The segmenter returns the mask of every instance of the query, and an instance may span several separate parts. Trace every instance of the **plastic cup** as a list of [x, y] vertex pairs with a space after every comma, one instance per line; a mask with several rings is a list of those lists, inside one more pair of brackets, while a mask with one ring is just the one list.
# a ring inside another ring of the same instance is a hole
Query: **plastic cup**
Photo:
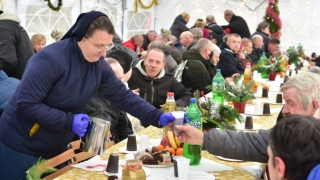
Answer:
[[253, 121], [252, 116], [246, 116], [245, 125], [245, 129], [253, 129]]
[[127, 146], [126, 150], [129, 151], [137, 151], [136, 136], [134, 134], [130, 134], [129, 136], [128, 134]]
[[262, 91], [262, 97], [268, 97], [268, 89], [267, 88], [263, 88]]
[[263, 114], [270, 114], [270, 105], [267, 103], [265, 103], [263, 107]]
[[176, 158], [178, 173], [178, 179], [181, 180], [187, 180], [188, 178], [189, 167], [190, 159], [186, 158], [178, 158], [177, 160]]
[[277, 94], [276, 99], [276, 103], [283, 103], [283, 102], [282, 99], [283, 101], [282, 95], [283, 94]]
[[111, 154], [110, 155], [108, 160], [107, 169], [106, 167], [106, 172], [113, 173], [118, 173], [119, 169], [118, 170], [119, 164], [119, 158], [118, 154], [113, 153]]
[[260, 100], [256, 100], [254, 113], [257, 114], [261, 114], [261, 101]]
[[140, 146], [139, 150], [141, 151], [142, 150], [146, 150], [144, 149], [149, 148], [149, 140], [148, 135], [141, 135], [140, 138]]
[[173, 114], [172, 115], [176, 118], [175, 119], [173, 122], [173, 128], [175, 132], [181, 132], [181, 130], [176, 129], [176, 125], [183, 125], [184, 117], [185, 112], [181, 111], [175, 111], [171, 113]]

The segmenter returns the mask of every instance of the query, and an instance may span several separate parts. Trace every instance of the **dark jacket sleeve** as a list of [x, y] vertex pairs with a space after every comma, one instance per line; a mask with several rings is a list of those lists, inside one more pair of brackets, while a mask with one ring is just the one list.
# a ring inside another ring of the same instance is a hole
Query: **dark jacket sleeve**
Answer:
[[[234, 62], [233, 56], [227, 53], [221, 53], [220, 56], [220, 60], [217, 65], [217, 69], [221, 69], [221, 72], [224, 78], [229, 77], [231, 77], [233, 74], [238, 73], [243, 74], [243, 69], [240, 64], [239, 62]], [[236, 68], [241, 67], [242, 71], [241, 71]]]
[[[159, 119], [163, 112], [151, 105], [135, 94], [130, 90], [127, 89], [123, 82], [119, 81], [114, 74], [113, 71], [104, 70], [101, 85], [102, 91], [105, 98], [109, 100], [122, 110], [136, 117], [140, 120], [142, 124], [147, 125], [159, 126]], [[105, 60], [103, 66], [107, 66]]]
[[[122, 111], [120, 114], [117, 125], [116, 126], [116, 133], [118, 137], [118, 140], [121, 141], [127, 138], [129, 134], [133, 134], [132, 126], [131, 122], [127, 116], [127, 114], [126, 113]], [[117, 141], [115, 142], [116, 143], [117, 143]]]
[[271, 129], [267, 130], [261, 130], [257, 133], [253, 132], [246, 132], [240, 131], [238, 132], [229, 130], [223, 131], [216, 129], [212, 129], [209, 131], [204, 133], [204, 141], [202, 149], [207, 151], [212, 154], [222, 156], [227, 158], [238, 159], [247, 161], [266, 162], [268, 161], [267, 149], [269, 137], [270, 135]]
[[190, 92], [189, 86], [191, 86], [191, 92], [196, 91], [194, 90], [204, 91], [205, 94], [209, 93], [210, 91], [205, 88], [208, 86], [207, 81], [206, 69], [204, 65], [200, 62], [197, 62], [195, 59], [194, 62], [190, 62], [194, 60], [189, 60], [189, 61], [186, 66], [187, 66], [184, 71], [182, 76], [182, 83]]
[[179, 107], [185, 107], [189, 105], [190, 103], [190, 99], [192, 96], [192, 95], [182, 84], [178, 82], [174, 79], [172, 87], [171, 91], [172, 90], [174, 92], [175, 96], [176, 105]]

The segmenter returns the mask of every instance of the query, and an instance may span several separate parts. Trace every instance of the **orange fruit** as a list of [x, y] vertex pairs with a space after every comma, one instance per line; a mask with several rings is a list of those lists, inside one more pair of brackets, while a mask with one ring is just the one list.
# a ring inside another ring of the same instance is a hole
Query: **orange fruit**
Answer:
[[183, 148], [178, 148], [176, 151], [176, 156], [183, 156]]
[[170, 147], [166, 147], [166, 151], [167, 149], [170, 153], [171, 152], [172, 155], [175, 155], [175, 150], [174, 149]]
[[162, 145], [158, 145], [157, 148], [159, 150], [164, 150], [165, 148], [166, 147]]

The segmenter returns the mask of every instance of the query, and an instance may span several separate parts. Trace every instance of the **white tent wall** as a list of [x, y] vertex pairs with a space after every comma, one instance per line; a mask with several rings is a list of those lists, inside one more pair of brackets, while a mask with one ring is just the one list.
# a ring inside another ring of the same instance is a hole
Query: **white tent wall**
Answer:
[[[134, 13], [135, 5], [134, 7], [135, 0], [63, 0], [63, 6], [59, 12], [50, 10], [44, 0], [0, 0], [0, 8], [6, 12], [17, 13], [21, 19], [23, 25], [26, 29], [30, 37], [37, 32], [46, 35], [49, 44], [54, 41], [50, 36], [51, 31], [55, 29], [63, 31], [67, 31], [76, 20], [77, 16], [82, 12], [86, 12], [92, 10], [98, 10], [106, 13], [114, 24], [117, 33], [125, 40], [129, 39], [133, 34], [140, 33], [145, 33], [149, 30], [153, 29], [160, 33], [161, 28], [169, 29], [175, 17], [184, 11], [188, 12], [191, 16], [190, 21], [186, 26], [191, 27], [197, 18], [204, 18], [210, 14], [214, 15], [218, 24], [223, 25], [227, 24], [223, 17], [224, 10], [229, 9], [233, 10], [235, 14], [243, 17], [248, 23], [251, 33], [255, 32], [258, 23], [263, 20], [268, 2], [268, 0], [169, 0], [158, 0], [159, 4], [149, 9], [143, 9], [139, 4], [138, 13]], [[318, 31], [320, 25], [318, 20], [319, 16], [316, 9], [320, 5], [320, 1], [314, 0], [279, 0], [280, 15], [283, 25], [280, 50], [284, 51], [290, 46], [296, 46], [299, 42], [303, 45], [308, 56], [312, 52], [316, 52], [320, 53], [319, 43], [317, 41], [320, 35]], [[148, 5], [153, 1], [151, 0], [142, 0], [143, 4]], [[57, 4], [57, 0], [51, 0], [54, 5]], [[123, 1], [125, 4], [125, 10], [123, 13]]]

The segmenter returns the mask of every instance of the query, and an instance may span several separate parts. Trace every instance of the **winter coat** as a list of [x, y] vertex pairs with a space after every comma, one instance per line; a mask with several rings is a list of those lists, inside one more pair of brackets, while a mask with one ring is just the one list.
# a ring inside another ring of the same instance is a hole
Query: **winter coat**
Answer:
[[0, 70], [2, 70], [10, 77], [14, 77], [18, 79], [21, 79], [25, 68], [30, 57], [35, 53], [28, 35], [24, 28], [20, 24], [20, 20], [18, 16], [14, 14], [2, 13], [0, 16], [0, 34], [1, 32], [0, 41]]
[[165, 59], [166, 63], [165, 66], [165, 70], [166, 72], [174, 75], [175, 71], [177, 67], [177, 63], [173, 58], [170, 53], [171, 53], [171, 49], [169, 45], [167, 45], [162, 48], [164, 49], [162, 49], [165, 54]]
[[[123, 43], [123, 46], [128, 48], [132, 50], [134, 52], [136, 52], [137, 47], [133, 41], [133, 40], [131, 37], [129, 40]], [[143, 51], [145, 50], [141, 47], [139, 48], [141, 53]]]
[[252, 64], [257, 64], [262, 54], [262, 49], [256, 49], [253, 45], [253, 49], [251, 54], [252, 56]]
[[250, 38], [251, 36], [251, 34], [247, 24], [245, 20], [240, 16], [233, 15], [233, 16], [230, 21], [228, 25], [224, 26], [223, 27], [222, 25], [223, 29], [229, 28], [230, 30], [230, 34], [233, 33], [235, 33], [241, 36], [241, 38], [245, 38], [243, 37]]
[[264, 162], [265, 164], [268, 160], [267, 147], [271, 129], [265, 130], [259, 130], [258, 133], [252, 132], [254, 133], [241, 131], [237, 132], [236, 131], [228, 130], [222, 131], [218, 129], [212, 129], [207, 132], [204, 132], [204, 140], [202, 150], [207, 150], [211, 154], [226, 157], [226, 158], [239, 159], [247, 161]]
[[[123, 83], [117, 79], [108, 63], [101, 56], [97, 62], [88, 62], [84, 57], [74, 36], [60, 41], [47, 46], [32, 57], [29, 62], [25, 70], [24, 75], [15, 94], [6, 107], [0, 119], [0, 140], [9, 147], [22, 153], [32, 155], [37, 157], [50, 158], [61, 153], [66, 149], [67, 145], [75, 135], [72, 131], [74, 114], [83, 113], [84, 108], [100, 86], [104, 97], [121, 109], [130, 113], [140, 119], [143, 123], [148, 125], [159, 126], [159, 118], [162, 112], [151, 106], [125, 87]], [[39, 124], [39, 128], [31, 137], [30, 134], [35, 123]]]
[[189, 31], [190, 29], [186, 26], [187, 22], [185, 22], [185, 21], [181, 15], [178, 15], [175, 19], [171, 27], [170, 26], [171, 34], [173, 35], [178, 39], [176, 40], [180, 41], [180, 37], [181, 33], [185, 31]]
[[144, 41], [142, 47], [143, 49], [147, 51], [148, 50], [148, 46], [150, 43], [150, 39], [149, 41], [148, 35], [143, 34], [142, 36], [143, 36]]
[[171, 44], [169, 44], [170, 48], [170, 54], [174, 60], [175, 60], [177, 64], [180, 64], [182, 59], [182, 54], [180, 50], [173, 45]]
[[188, 60], [186, 66], [183, 71], [181, 83], [192, 93], [196, 90], [202, 91], [206, 94], [210, 92], [206, 87], [212, 84], [212, 79], [215, 75], [216, 71], [216, 67], [207, 60], [202, 57], [198, 50], [194, 49], [191, 49], [183, 54], [183, 60]]
[[142, 59], [132, 71], [132, 75], [128, 83], [130, 89], [134, 89], [139, 88], [140, 90], [140, 97], [144, 99], [157, 108], [161, 108], [159, 106], [165, 104], [168, 92], [174, 92], [175, 98], [174, 96], [177, 106], [184, 107], [189, 105], [190, 99], [192, 95], [182, 84], [176, 81], [172, 74], [165, 73], [165, 71], [163, 68], [157, 78], [151, 80], [147, 75], [144, 68]]
[[240, 61], [238, 59], [238, 54], [229, 49], [229, 47], [225, 44], [227, 43], [222, 43], [221, 53], [220, 56], [220, 60], [217, 65], [217, 69], [221, 69], [221, 74], [222, 74], [224, 78], [229, 77], [236, 73], [243, 74], [244, 70], [241, 65]]
[[217, 43], [215, 43], [219, 46], [223, 41], [223, 36], [225, 36], [225, 32], [224, 32], [223, 28], [215, 23], [210, 23], [212, 24], [207, 25], [205, 28], [209, 30], [209, 39], [215, 39]]
[[99, 90], [98, 90], [86, 106], [83, 111], [85, 113], [89, 115], [87, 116], [99, 118], [110, 122], [111, 123], [110, 127], [110, 131], [112, 135], [111, 140], [112, 140], [116, 143], [117, 143], [123, 140], [128, 137], [129, 134], [133, 134], [132, 125], [125, 112], [121, 112], [118, 108], [111, 105], [111, 102], [104, 98], [101, 91]]
[[0, 117], [4, 109], [8, 102], [11, 98], [15, 92], [17, 88], [17, 87], [20, 82], [18, 79], [10, 77], [9, 78], [3, 70], [0, 70], [0, 106]]

